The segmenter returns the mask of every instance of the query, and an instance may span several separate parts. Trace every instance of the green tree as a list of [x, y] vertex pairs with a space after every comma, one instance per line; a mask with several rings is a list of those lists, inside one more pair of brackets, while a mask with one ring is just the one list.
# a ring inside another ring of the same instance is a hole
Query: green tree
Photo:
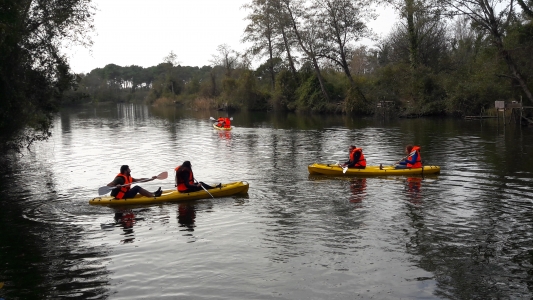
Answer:
[[[530, 102], [533, 103], [533, 95], [523, 74], [526, 71], [519, 67], [516, 62], [516, 58], [506, 43], [507, 31], [515, 18], [514, 3], [512, 0], [496, 0], [492, 1], [486, 0], [478, 0], [474, 1], [466, 0], [444, 0], [440, 2], [453, 14], [459, 14], [468, 16], [474, 24], [491, 37], [492, 43], [497, 50], [499, 55], [507, 65], [509, 74], [505, 74], [519, 85], [523, 93]], [[527, 4], [522, 2], [524, 11], [526, 15], [530, 7], [526, 5]]]
[[274, 89], [275, 85], [274, 57], [278, 57], [280, 53], [280, 48], [276, 41], [276, 12], [275, 7], [271, 5], [271, 1], [265, 0], [254, 0], [249, 4], [245, 5], [244, 7], [253, 11], [247, 16], [249, 23], [245, 29], [243, 41], [253, 43], [250, 50], [252, 54], [261, 57], [268, 56], [267, 64], [272, 89]]
[[320, 29], [316, 17], [303, 0], [281, 0], [281, 8], [285, 11], [296, 39], [300, 48], [306, 55], [312, 66], [319, 84], [323, 99], [327, 102], [330, 102], [330, 98], [326, 88], [326, 84], [322, 75], [321, 72], [319, 60], [320, 58], [319, 53], [323, 52], [322, 49], [324, 45], [320, 42]]
[[70, 72], [66, 57], [60, 51], [64, 42], [69, 41], [84, 45], [91, 44], [86, 34], [92, 27], [92, 18], [95, 10], [91, 5], [91, 0], [72, 0], [56, 1], [34, 0], [2, 0], [0, 8], [0, 148], [19, 150], [35, 141], [47, 139], [51, 135], [50, 131], [54, 114], [58, 108], [64, 91], [72, 88], [76, 84], [75, 77]]
[[350, 0], [313, 0], [318, 20], [318, 23], [322, 29], [321, 36], [324, 47], [323, 51], [320, 55], [326, 57], [343, 70], [350, 83], [352, 88], [356, 94], [356, 97], [361, 99], [362, 102], [366, 100], [360, 89], [356, 84], [352, 76], [349, 64], [349, 56], [353, 49], [353, 43], [368, 35], [368, 30], [364, 22], [372, 16], [371, 12], [364, 10], [364, 4], [358, 1]]

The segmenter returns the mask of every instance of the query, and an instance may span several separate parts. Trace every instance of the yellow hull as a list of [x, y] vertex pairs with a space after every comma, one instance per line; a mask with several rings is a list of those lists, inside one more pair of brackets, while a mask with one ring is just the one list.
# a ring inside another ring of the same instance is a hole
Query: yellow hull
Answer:
[[213, 126], [215, 129], [225, 131], [229, 131], [233, 129], [233, 127], [226, 128], [222, 127], [220, 127], [216, 125], [218, 123], [214, 123]]
[[423, 168], [401, 169], [394, 169], [394, 166], [383, 166], [381, 170], [379, 166], [368, 166], [364, 169], [359, 169], [349, 168], [344, 174], [341, 167], [335, 164], [321, 164], [316, 163], [308, 165], [308, 170], [310, 174], [316, 174], [340, 176], [377, 176], [400, 175], [417, 175], [436, 174], [440, 173], [440, 166], [423, 166]]
[[[189, 193], [181, 193], [174, 189], [172, 190], [165, 190], [160, 197], [146, 197], [139, 194], [133, 198], [125, 199], [116, 199], [111, 196], [97, 197], [90, 200], [88, 204], [97, 205], [122, 205], [145, 204], [149, 204], [165, 202], [175, 202], [211, 198], [211, 197], [205, 190]], [[242, 181], [239, 182], [235, 182], [224, 184], [223, 183], [221, 188], [216, 188], [208, 190], [213, 197], [224, 197], [236, 194], [247, 193], [249, 186], [248, 182]]]

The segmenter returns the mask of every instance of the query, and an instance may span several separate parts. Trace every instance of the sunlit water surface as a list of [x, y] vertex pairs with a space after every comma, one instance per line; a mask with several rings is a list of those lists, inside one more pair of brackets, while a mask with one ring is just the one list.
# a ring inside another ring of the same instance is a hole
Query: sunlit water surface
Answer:
[[[64, 110], [56, 120], [52, 138], [19, 155], [5, 157], [0, 187], [0, 282], [4, 282], [0, 297], [7, 299], [431, 299], [528, 299], [533, 296], [533, 216], [531, 187], [533, 179], [533, 130], [491, 121], [468, 121], [444, 119], [391, 120], [267, 113], [235, 113], [232, 132], [218, 132], [211, 127], [210, 116], [218, 117], [217, 112], [194, 112], [171, 108], [157, 109], [142, 106], [121, 105], [117, 106]], [[251, 184], [248, 194], [223, 198], [119, 208], [91, 206], [87, 202], [97, 195], [97, 189], [112, 180], [122, 164], [128, 164], [136, 178], [153, 176], [168, 170], [169, 179], [141, 184], [149, 190], [174, 188], [173, 169], [186, 160], [191, 160], [196, 178], [210, 184], [243, 180]], [[404, 145], [412, 143], [420, 145], [425, 164], [441, 165], [442, 173], [438, 176], [339, 178], [309, 175], [307, 165], [314, 162], [332, 163], [347, 160], [347, 145], [354, 144], [364, 149], [368, 164], [390, 164], [402, 157]]]

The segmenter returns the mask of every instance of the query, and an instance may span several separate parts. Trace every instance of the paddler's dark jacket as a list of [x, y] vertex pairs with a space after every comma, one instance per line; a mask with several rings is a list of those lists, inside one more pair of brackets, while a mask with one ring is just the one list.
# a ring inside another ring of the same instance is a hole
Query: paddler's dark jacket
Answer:
[[190, 179], [189, 181], [191, 171], [190, 169], [186, 167], [180, 166], [177, 171], [176, 175], [178, 178], [178, 182], [183, 183], [187, 188], [188, 189], [193, 188], [196, 186], [193, 184], [191, 184]]

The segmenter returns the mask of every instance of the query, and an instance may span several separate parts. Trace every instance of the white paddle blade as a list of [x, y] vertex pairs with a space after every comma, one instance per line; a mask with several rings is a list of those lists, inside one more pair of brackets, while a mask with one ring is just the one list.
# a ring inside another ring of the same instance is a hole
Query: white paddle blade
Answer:
[[217, 120], [215, 118], [211, 117], [210, 116], [210, 120]]
[[343, 170], [343, 174], [345, 174], [347, 172], [348, 168], [349, 167], [344, 167], [342, 168]]
[[98, 189], [98, 194], [100, 195], [104, 195], [110, 192], [113, 188], [114, 187], [103, 186]]
[[233, 121], [233, 117], [231, 117], [230, 120]]

